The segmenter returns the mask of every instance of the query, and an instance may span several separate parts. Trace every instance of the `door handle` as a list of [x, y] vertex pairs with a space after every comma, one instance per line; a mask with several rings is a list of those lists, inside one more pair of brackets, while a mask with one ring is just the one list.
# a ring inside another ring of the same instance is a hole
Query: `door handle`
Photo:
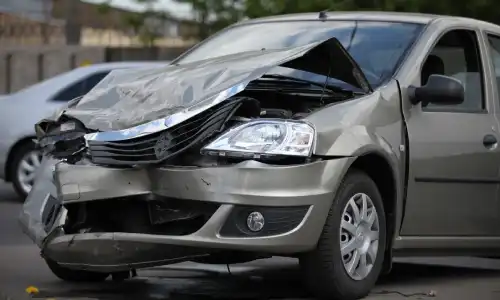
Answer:
[[484, 136], [483, 140], [483, 144], [486, 148], [490, 148], [496, 145], [498, 141], [496, 137], [495, 136], [491, 134], [488, 134]]

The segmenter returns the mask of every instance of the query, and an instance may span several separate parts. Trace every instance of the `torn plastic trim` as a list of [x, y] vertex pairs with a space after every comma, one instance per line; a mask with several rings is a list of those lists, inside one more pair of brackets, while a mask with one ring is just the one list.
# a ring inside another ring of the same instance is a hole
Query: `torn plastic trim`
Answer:
[[51, 197], [54, 198], [51, 204], [62, 205], [62, 201], [57, 196], [57, 187], [54, 181], [56, 166], [62, 162], [53, 158], [44, 157], [41, 165], [38, 169], [36, 174], [35, 183], [24, 204], [18, 218], [18, 222], [23, 232], [40, 247], [44, 244], [46, 238], [49, 232], [53, 231], [54, 228], [64, 223], [65, 219], [65, 210], [63, 206], [58, 212], [54, 222], [50, 225], [46, 223], [49, 211], [52, 207], [47, 205]]
[[209, 99], [206, 101], [211, 103], [206, 106], [202, 106], [198, 105], [192, 109], [188, 109], [171, 115], [165, 118], [159, 119], [127, 129], [111, 131], [99, 132], [91, 133], [84, 135], [85, 141], [106, 141], [108, 142], [126, 140], [136, 138], [145, 135], [159, 132], [172, 127], [188, 119], [189, 119], [239, 93], [244, 90], [250, 81], [246, 81], [238, 84], [224, 91], [213, 97], [213, 99]]

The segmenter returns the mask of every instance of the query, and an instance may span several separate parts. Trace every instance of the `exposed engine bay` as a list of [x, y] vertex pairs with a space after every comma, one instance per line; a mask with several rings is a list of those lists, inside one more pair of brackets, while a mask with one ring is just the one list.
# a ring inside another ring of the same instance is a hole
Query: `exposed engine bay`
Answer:
[[311, 158], [315, 141], [315, 128], [303, 118], [323, 107], [369, 93], [373, 91], [362, 71], [336, 38], [290, 49], [253, 51], [182, 65], [170, 65], [165, 68], [110, 74], [83, 98], [72, 101], [68, 107], [49, 119], [42, 120], [35, 127], [40, 145], [46, 154], [71, 164], [87, 161], [100, 166], [124, 167], [154, 165], [211, 166], [251, 159], [271, 161], [275, 163], [303, 162]]
[[[43, 128], [47, 133], [45, 137], [40, 140], [40, 145], [46, 154], [73, 164], [82, 161], [89, 161], [96, 164], [111, 166], [135, 166], [149, 164], [193, 166], [209, 166], [218, 165], [241, 161], [244, 157], [218, 156], [213, 157], [200, 155], [201, 148], [223, 132], [252, 120], [265, 119], [299, 120], [318, 109], [330, 104], [346, 100], [355, 97], [355, 92], [340, 90], [331, 90], [325, 87], [311, 85], [310, 83], [287, 78], [263, 78], [250, 82], [245, 90], [196, 116], [177, 125], [168, 130], [123, 141], [108, 142], [86, 141], [84, 135], [93, 132], [87, 129], [82, 123], [75, 119], [66, 118], [61, 120], [60, 124], [50, 124], [51, 128]], [[298, 161], [293, 158], [275, 157], [274, 163], [278, 163], [284, 159], [288, 161]]]

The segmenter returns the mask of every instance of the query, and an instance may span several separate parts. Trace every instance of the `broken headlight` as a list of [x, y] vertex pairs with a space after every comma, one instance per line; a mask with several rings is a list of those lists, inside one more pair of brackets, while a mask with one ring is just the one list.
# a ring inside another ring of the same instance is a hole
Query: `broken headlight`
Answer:
[[59, 159], [66, 159], [70, 160], [77, 156], [79, 157], [85, 149], [85, 143], [84, 136], [86, 133], [85, 127], [77, 122], [69, 121], [53, 128], [46, 134], [40, 138], [38, 144], [44, 154]]
[[202, 149], [202, 154], [233, 157], [247, 157], [258, 158], [262, 156], [292, 156], [307, 157], [311, 155], [315, 139], [315, 130], [311, 125], [302, 121], [264, 120], [261, 119], [236, 126], [225, 133], [213, 141]]

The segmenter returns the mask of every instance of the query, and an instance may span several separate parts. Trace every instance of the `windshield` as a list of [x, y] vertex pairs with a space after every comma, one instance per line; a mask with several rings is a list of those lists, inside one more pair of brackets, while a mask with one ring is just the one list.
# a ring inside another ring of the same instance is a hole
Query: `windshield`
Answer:
[[227, 29], [199, 44], [178, 59], [175, 63], [184, 63], [253, 50], [270, 49], [279, 49], [300, 46], [334, 37], [338, 39], [360, 66], [371, 85], [375, 87], [381, 84], [387, 77], [392, 76], [401, 59], [422, 28], [421, 24], [389, 22], [355, 21], [280, 21], [238, 25]]

